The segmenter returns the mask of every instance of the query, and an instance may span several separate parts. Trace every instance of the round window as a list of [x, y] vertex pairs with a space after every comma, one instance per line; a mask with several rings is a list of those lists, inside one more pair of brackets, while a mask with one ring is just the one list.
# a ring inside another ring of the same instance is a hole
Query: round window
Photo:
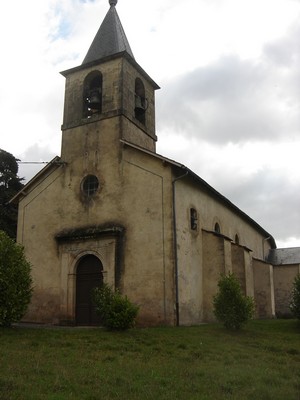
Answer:
[[90, 196], [94, 195], [97, 191], [99, 187], [99, 181], [97, 177], [93, 175], [89, 175], [85, 177], [82, 183], [82, 189], [84, 193], [86, 196]]

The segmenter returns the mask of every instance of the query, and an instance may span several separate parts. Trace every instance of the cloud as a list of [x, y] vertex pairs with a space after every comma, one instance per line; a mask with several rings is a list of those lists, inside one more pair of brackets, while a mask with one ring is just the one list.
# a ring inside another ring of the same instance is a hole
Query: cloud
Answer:
[[[158, 152], [185, 164], [251, 216], [282, 241], [289, 237], [300, 238], [298, 207], [300, 188], [300, 167], [298, 159], [300, 119], [300, 92], [299, 1], [295, 0], [183, 0], [153, 0], [144, 4], [142, 10], [135, 0], [118, 1], [117, 10], [137, 61], [162, 88], [157, 94], [156, 105], [158, 144]], [[58, 72], [80, 65], [109, 7], [108, 0], [31, 0], [30, 7], [23, 1], [5, 2], [0, 17], [0, 41], [2, 60], [0, 87], [0, 105], [2, 118], [1, 147], [24, 161], [50, 161], [60, 150], [62, 113], [65, 80]], [[24, 164], [20, 166], [20, 174], [28, 179], [44, 165]], [[283, 213], [288, 208], [291, 212]]]
[[225, 190], [226, 195], [230, 198], [234, 199], [239, 206], [249, 215], [270, 232], [276, 232], [277, 238], [281, 239], [290, 235], [294, 235], [300, 237], [300, 230], [299, 226], [300, 214], [299, 204], [300, 200], [299, 186], [290, 183], [284, 174], [280, 174], [269, 167], [267, 167], [250, 176], [246, 180], [237, 182], [234, 176], [231, 177], [231, 181]]
[[295, 65], [283, 71], [276, 65], [267, 65], [265, 61], [241, 60], [235, 55], [220, 58], [214, 63], [187, 73], [176, 79], [165, 82], [164, 93], [160, 94], [158, 111], [159, 129], [172, 128], [175, 132], [192, 137], [197, 137], [214, 143], [225, 143], [229, 142], [240, 143], [251, 140], [272, 141], [295, 136], [299, 131], [300, 110], [299, 105], [300, 98], [299, 91], [289, 90], [290, 87], [299, 87], [299, 73]]
[[157, 95], [158, 143], [159, 151], [189, 167], [275, 236], [280, 245], [300, 245], [300, 162], [299, 158], [300, 138], [300, 49], [298, 39], [300, 31], [299, 26], [293, 25], [284, 36], [264, 44], [258, 58], [242, 58], [235, 54], [222, 55], [214, 61], [162, 83], [162, 91]]
[[31, 178], [43, 168], [45, 167], [46, 163], [50, 161], [57, 155], [47, 147], [39, 146], [37, 143], [27, 148], [23, 153], [15, 155], [16, 158], [20, 159], [18, 177], [25, 177], [24, 183], [28, 182]]

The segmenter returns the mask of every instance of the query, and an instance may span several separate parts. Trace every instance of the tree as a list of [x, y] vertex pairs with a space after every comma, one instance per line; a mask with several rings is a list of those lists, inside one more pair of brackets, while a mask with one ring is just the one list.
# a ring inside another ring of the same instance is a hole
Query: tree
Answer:
[[19, 245], [3, 231], [0, 231], [0, 326], [10, 326], [13, 322], [17, 322], [22, 318], [26, 311], [31, 298], [32, 290], [31, 267], [30, 263], [25, 258], [23, 247]]
[[16, 238], [17, 222], [17, 214], [18, 210], [17, 205], [9, 203], [13, 196], [20, 191], [23, 186], [22, 179], [18, 177], [18, 160], [11, 154], [1, 149], [0, 150], [0, 230], [4, 231], [12, 238]]
[[214, 297], [213, 303], [214, 307], [214, 312], [217, 319], [224, 324], [227, 329], [240, 329], [242, 325], [252, 318], [254, 310], [254, 301], [252, 297], [242, 295], [241, 287], [238, 280], [232, 272], [227, 275], [222, 275], [218, 283], [219, 291]]
[[290, 306], [291, 311], [294, 316], [295, 317], [300, 320], [300, 274], [298, 274], [295, 278], [293, 284], [292, 294]]

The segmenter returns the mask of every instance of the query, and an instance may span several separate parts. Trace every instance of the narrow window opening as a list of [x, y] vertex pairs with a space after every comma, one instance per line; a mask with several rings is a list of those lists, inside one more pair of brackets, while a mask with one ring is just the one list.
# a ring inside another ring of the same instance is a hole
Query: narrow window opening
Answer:
[[141, 79], [137, 78], [135, 82], [135, 110], [134, 108], [135, 114], [135, 118], [143, 124], [145, 124], [145, 114], [148, 107], [148, 102], [146, 98], [145, 97], [145, 90], [144, 85]]
[[239, 236], [236, 234], [235, 237], [235, 242], [238, 246], [240, 243]]
[[216, 233], [221, 233], [220, 226], [218, 223], [215, 223], [214, 230]]
[[190, 226], [191, 230], [197, 230], [198, 226], [198, 219], [197, 210], [193, 208], [191, 208], [190, 211]]

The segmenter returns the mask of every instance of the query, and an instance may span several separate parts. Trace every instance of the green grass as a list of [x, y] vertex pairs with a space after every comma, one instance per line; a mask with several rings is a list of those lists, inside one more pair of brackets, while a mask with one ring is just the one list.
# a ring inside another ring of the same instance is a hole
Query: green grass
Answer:
[[294, 320], [273, 320], [271, 321], [251, 321], [241, 332], [228, 332], [220, 324], [210, 324], [197, 327], [136, 329], [126, 332], [109, 332], [103, 329], [34, 329], [22, 328], [0, 329], [0, 400], [21, 400], [47, 399], [51, 400], [80, 399], [164, 400], [168, 399], [201, 400], [216, 399], [263, 400], [300, 400], [300, 325]]

